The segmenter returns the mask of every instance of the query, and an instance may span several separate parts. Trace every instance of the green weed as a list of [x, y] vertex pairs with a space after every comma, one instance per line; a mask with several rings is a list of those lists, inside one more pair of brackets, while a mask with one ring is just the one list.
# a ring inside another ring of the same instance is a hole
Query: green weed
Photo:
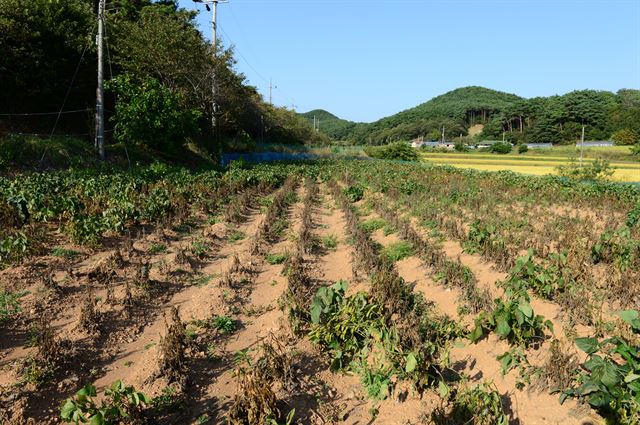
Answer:
[[376, 231], [385, 227], [386, 223], [383, 219], [377, 218], [372, 218], [361, 223], [360, 226], [364, 231], [368, 233], [372, 233]]
[[396, 262], [406, 258], [414, 254], [414, 249], [411, 243], [404, 241], [398, 241], [400, 242], [393, 243], [387, 246], [383, 249], [382, 253], [391, 263]]
[[242, 240], [246, 238], [246, 234], [244, 232], [237, 230], [233, 230], [228, 236], [228, 240], [231, 244], [232, 243]]
[[321, 240], [322, 245], [325, 249], [330, 250], [334, 250], [337, 248], [338, 244], [338, 237], [334, 234], [330, 234], [332, 235], [327, 235], [322, 237]]
[[278, 253], [268, 254], [265, 256], [265, 260], [271, 265], [275, 265], [282, 264], [289, 258], [289, 254], [285, 252], [286, 253]]
[[148, 248], [147, 252], [151, 255], [154, 255], [167, 252], [167, 246], [163, 244], [153, 244]]
[[142, 407], [152, 402], [145, 394], [137, 391], [132, 386], [126, 386], [122, 381], [118, 380], [104, 393], [104, 398], [100, 404], [96, 403], [97, 393], [96, 386], [88, 385], [77, 392], [74, 398], [67, 399], [61, 409], [60, 417], [64, 422], [100, 424], [115, 424], [125, 422], [134, 422], [140, 419]]
[[62, 248], [61, 247], [57, 247], [52, 249], [51, 254], [52, 256], [64, 258], [69, 259], [73, 259], [79, 255], [80, 255], [80, 252], [74, 250]]

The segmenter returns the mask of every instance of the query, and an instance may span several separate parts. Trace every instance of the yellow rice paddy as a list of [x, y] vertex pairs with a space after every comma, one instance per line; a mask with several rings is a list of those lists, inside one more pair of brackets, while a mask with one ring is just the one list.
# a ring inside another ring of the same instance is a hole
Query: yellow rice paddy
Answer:
[[[434, 154], [429, 153], [421, 155], [423, 161], [439, 165], [449, 165], [460, 168], [467, 168], [490, 171], [507, 170], [520, 173], [534, 175], [557, 174], [556, 168], [559, 164], [570, 163], [566, 157], [550, 157], [526, 158], [522, 157], [517, 159], [507, 156], [499, 157], [501, 156], [486, 154], [442, 154], [438, 153]], [[640, 182], [640, 163], [624, 162], [616, 162], [612, 161], [611, 164], [615, 169], [614, 173], [610, 180], [622, 182]]]

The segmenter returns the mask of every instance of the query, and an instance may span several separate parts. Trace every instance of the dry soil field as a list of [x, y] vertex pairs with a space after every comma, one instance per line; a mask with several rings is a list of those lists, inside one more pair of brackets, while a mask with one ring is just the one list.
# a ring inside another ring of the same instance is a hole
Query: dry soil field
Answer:
[[598, 424], [606, 419], [636, 425], [640, 411], [639, 305], [640, 299], [640, 194], [637, 189], [609, 184], [580, 184], [549, 177], [529, 177], [376, 161], [335, 161], [303, 164], [277, 164], [202, 173], [157, 166], [121, 172], [68, 171], [0, 179], [0, 423], [38, 423], [293, 424]]

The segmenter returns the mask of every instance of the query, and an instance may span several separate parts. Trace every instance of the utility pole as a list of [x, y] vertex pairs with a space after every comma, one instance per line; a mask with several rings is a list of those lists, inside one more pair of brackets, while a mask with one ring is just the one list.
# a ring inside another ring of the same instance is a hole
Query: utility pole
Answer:
[[264, 132], [265, 128], [264, 121], [264, 117], [265, 116], [261, 115], [261, 143], [264, 144]]
[[104, 131], [104, 96], [103, 53], [104, 22], [105, 4], [105, 0], [99, 0], [98, 9], [98, 32], [97, 37], [98, 63], [97, 77], [98, 79], [96, 93], [96, 123], [95, 146], [98, 151], [100, 160], [105, 160]]
[[442, 139], [441, 143], [444, 144], [445, 142], [445, 126], [443, 126], [442, 129]]
[[217, 7], [219, 3], [228, 3], [228, 0], [192, 0], [196, 3], [204, 3], [207, 11], [211, 11], [210, 5], [213, 5], [212, 18], [212, 41], [213, 53], [212, 82], [212, 114], [211, 119], [212, 127], [212, 131], [215, 136], [215, 134], [217, 123], [216, 115], [218, 112], [217, 98], [216, 81], [216, 70], [217, 48]]
[[582, 128], [581, 142], [580, 157], [580, 168], [582, 168], [583, 162], [584, 143], [585, 135], [585, 125], [583, 125]]
[[273, 105], [272, 98], [272, 93], [274, 88], [278, 89], [277, 88], [277, 86], [273, 86], [272, 81], [270, 78], [269, 85], [269, 104], [272, 105]]

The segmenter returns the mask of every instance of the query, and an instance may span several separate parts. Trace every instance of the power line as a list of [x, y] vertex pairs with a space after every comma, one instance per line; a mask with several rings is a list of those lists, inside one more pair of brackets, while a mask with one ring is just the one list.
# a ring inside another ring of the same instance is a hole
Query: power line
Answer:
[[228, 35], [222, 26], [220, 24], [220, 28], [230, 44], [231, 45], [233, 46], [233, 51], [239, 55], [249, 67], [251, 69], [255, 72], [258, 77], [262, 79], [265, 83], [269, 83], [269, 79], [265, 77], [254, 67], [252, 65], [237, 47], [237, 46], [233, 41]]
[[42, 116], [55, 115], [70, 114], [75, 113], [93, 111], [89, 108], [84, 109], [65, 111], [49, 112], [27, 113], [1, 113], [0, 116]]
[[83, 60], [89, 44], [87, 43], [84, 48], [74, 73], [70, 84], [67, 91], [60, 109], [57, 115], [56, 120], [52, 129], [50, 137], [54, 134], [56, 128], [59, 121], [60, 115], [61, 115], [67, 100], [69, 96], [76, 78], [81, 64]]

